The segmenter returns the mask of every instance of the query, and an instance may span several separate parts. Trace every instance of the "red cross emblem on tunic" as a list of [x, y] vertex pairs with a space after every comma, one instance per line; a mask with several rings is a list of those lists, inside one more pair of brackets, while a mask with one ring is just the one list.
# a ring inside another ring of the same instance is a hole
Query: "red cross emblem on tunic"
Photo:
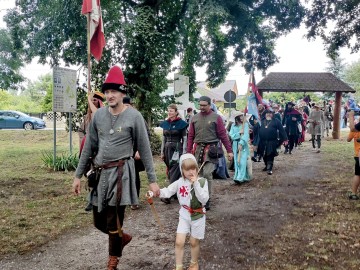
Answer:
[[182, 186], [181, 188], [180, 186], [179, 192], [183, 198], [184, 197], [185, 197], [189, 195], [188, 190], [187, 191], [188, 187], [186, 186]]

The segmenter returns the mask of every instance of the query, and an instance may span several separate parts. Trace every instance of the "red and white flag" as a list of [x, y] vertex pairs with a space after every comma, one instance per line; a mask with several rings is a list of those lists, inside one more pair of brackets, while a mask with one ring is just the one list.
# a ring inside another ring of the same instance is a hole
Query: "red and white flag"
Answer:
[[103, 49], [106, 45], [104, 34], [104, 29], [102, 19], [100, 3], [100, 0], [83, 0], [82, 9], [82, 14], [86, 16], [90, 12], [90, 52], [98, 62], [101, 58]]

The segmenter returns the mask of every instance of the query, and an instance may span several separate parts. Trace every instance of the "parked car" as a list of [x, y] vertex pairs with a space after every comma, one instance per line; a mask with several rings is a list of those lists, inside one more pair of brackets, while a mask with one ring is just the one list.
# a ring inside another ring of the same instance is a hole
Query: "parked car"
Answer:
[[38, 129], [42, 129], [46, 127], [46, 126], [45, 122], [41, 119], [40, 118], [32, 117], [24, 113], [16, 111], [12, 111], [9, 110], [5, 111], [0, 111], [0, 129], [23, 129], [27, 130]]

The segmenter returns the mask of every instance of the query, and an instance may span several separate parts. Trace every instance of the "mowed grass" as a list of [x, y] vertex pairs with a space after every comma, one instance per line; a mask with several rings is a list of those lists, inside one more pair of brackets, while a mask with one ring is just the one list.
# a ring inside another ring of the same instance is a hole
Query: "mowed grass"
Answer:
[[[10, 253], [23, 253], [41, 245], [55, 238], [65, 232], [77, 228], [84, 228], [92, 225], [92, 215], [85, 212], [86, 201], [85, 178], [82, 183], [82, 193], [79, 197], [72, 194], [72, 184], [74, 172], [56, 172], [45, 167], [41, 159], [43, 150], [53, 152], [53, 131], [28, 131], [20, 130], [12, 131], [0, 130], [0, 243], [0, 257]], [[57, 155], [69, 152], [69, 134], [65, 131], [57, 131]], [[155, 157], [156, 172], [159, 179], [159, 186], [165, 186], [165, 165], [160, 159]], [[144, 193], [148, 190], [147, 177], [142, 173], [142, 186], [141, 199], [144, 203]], [[73, 133], [73, 153], [78, 152], [78, 135]]]

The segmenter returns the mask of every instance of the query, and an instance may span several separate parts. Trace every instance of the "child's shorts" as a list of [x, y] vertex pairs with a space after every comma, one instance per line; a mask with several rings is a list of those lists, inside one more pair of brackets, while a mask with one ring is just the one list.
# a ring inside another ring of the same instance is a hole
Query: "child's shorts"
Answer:
[[355, 174], [356, 176], [360, 176], [360, 168], [359, 161], [359, 157], [354, 157], [355, 161]]
[[203, 217], [193, 221], [184, 219], [180, 215], [177, 231], [177, 233], [181, 233], [186, 234], [190, 233], [191, 236], [196, 239], [204, 239], [205, 230], [206, 216], [205, 214]]

